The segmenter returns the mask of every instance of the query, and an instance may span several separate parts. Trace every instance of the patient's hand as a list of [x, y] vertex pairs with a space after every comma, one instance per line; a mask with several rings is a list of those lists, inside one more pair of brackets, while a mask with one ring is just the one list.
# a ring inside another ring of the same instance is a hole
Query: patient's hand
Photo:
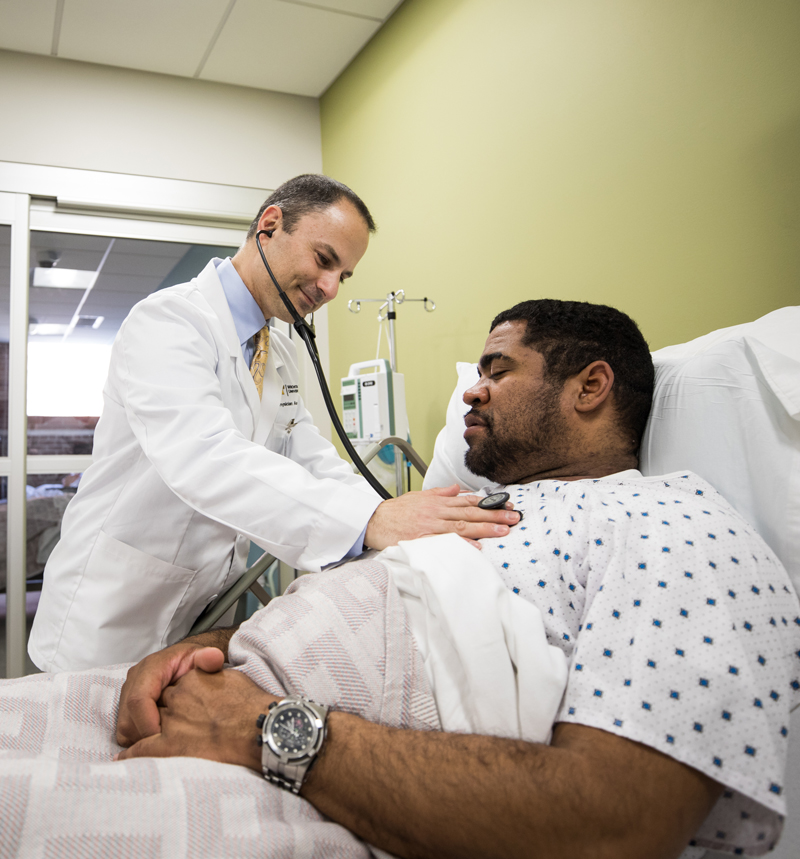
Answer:
[[150, 655], [131, 668], [121, 691], [117, 727], [117, 741], [120, 745], [128, 746], [160, 731], [160, 718], [157, 704], [164, 690], [196, 666], [208, 671], [219, 671], [224, 663], [227, 643], [234, 630], [214, 630], [209, 633], [189, 639]]
[[[239, 670], [227, 669], [210, 673], [197, 666], [163, 691], [159, 708], [161, 731], [142, 739], [120, 754], [118, 758], [188, 756], [247, 766], [261, 773], [261, 751], [257, 741], [259, 734], [256, 721], [260, 713], [266, 713], [270, 703], [279, 699], [265, 692]], [[201, 655], [197, 661], [201, 663], [205, 660]]]
[[378, 506], [368, 523], [365, 538], [365, 546], [380, 550], [404, 540], [444, 533], [455, 533], [480, 547], [475, 541], [482, 538], [507, 536], [510, 526], [516, 525], [520, 515], [511, 509], [485, 510], [477, 507], [480, 497], [473, 495], [459, 495], [459, 488], [456, 483], [450, 487], [411, 492], [383, 502]]

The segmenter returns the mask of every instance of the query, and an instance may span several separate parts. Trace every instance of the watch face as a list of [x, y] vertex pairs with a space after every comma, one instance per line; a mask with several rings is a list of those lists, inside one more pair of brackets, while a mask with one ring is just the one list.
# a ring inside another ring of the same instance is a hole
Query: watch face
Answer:
[[298, 707], [288, 707], [278, 714], [273, 723], [271, 733], [273, 742], [278, 752], [290, 755], [296, 755], [306, 750], [312, 746], [316, 729], [307, 713]]

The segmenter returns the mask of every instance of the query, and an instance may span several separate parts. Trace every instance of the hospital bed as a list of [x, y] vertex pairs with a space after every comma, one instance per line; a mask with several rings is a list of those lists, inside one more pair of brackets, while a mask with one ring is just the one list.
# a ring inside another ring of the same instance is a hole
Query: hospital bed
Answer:
[[[800, 329], [800, 307], [786, 307], [753, 322], [716, 331], [685, 344], [668, 347], [653, 353], [656, 375], [653, 407], [642, 442], [640, 468], [645, 475], [663, 474], [685, 469], [694, 471], [716, 487], [760, 533], [787, 568], [796, 588], [800, 592]], [[437, 439], [430, 469], [402, 439], [390, 438], [366, 451], [365, 462], [385, 444], [392, 443], [402, 447], [425, 478], [423, 489], [459, 483], [466, 490], [478, 490], [487, 484], [466, 469], [463, 460], [466, 444], [463, 438], [465, 406], [461, 396], [476, 378], [476, 364], [457, 364], [459, 380], [447, 409], [446, 424]], [[793, 714], [787, 784], [788, 820], [781, 840], [773, 854], [774, 859], [796, 859], [800, 854], [800, 710]], [[273, 559], [265, 555], [195, 626], [195, 631], [209, 628], [258, 578]], [[708, 851], [707, 859], [724, 855]]]

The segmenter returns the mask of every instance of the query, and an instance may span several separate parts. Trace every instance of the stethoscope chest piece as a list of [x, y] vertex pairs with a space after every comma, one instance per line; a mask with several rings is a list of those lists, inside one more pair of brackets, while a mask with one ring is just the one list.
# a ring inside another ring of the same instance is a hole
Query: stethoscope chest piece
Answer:
[[498, 492], [484, 498], [479, 501], [477, 506], [482, 509], [489, 510], [499, 509], [503, 507], [510, 497], [509, 493], [505, 492]]
[[[477, 506], [482, 509], [491, 510], [503, 508], [510, 498], [510, 494], [506, 492], [497, 492], [484, 498], [479, 501]], [[516, 510], [520, 517], [517, 524], [522, 521], [523, 515], [521, 511]]]

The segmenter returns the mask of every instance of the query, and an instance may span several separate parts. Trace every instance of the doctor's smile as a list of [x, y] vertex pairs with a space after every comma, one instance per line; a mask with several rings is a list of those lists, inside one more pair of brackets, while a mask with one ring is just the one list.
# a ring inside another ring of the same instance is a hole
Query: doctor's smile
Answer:
[[322, 290], [316, 289], [309, 286], [296, 288], [296, 294], [301, 300], [300, 304], [305, 304], [307, 308], [306, 314], [319, 310], [329, 299]]

